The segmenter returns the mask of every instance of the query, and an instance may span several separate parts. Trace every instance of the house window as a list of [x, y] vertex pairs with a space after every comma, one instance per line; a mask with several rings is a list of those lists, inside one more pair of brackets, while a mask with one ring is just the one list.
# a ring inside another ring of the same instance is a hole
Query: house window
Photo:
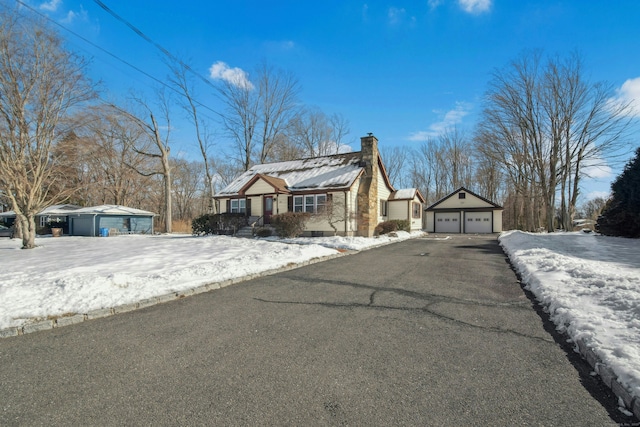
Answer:
[[327, 194], [318, 194], [320, 195], [315, 195], [293, 196], [293, 212], [321, 213], [325, 211], [327, 203]]
[[387, 216], [387, 214], [388, 202], [385, 200], [380, 200], [380, 216]]
[[327, 197], [326, 195], [317, 195], [316, 198], [316, 212], [318, 213], [322, 213], [326, 211], [326, 207]]
[[462, 193], [462, 192], [458, 194], [460, 200], [461, 199], [465, 199], [466, 197], [466, 193]]
[[415, 218], [420, 218], [421, 216], [421, 204], [419, 203], [414, 202], [412, 205], [412, 217]]
[[230, 202], [230, 213], [245, 213], [246, 211], [246, 199], [232, 199]]

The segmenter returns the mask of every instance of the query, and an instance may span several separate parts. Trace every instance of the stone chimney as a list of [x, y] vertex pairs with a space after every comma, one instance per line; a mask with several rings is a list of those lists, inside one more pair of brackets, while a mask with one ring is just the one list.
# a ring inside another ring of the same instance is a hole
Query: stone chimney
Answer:
[[378, 177], [379, 173], [378, 162], [378, 139], [370, 133], [366, 136], [361, 138], [361, 163], [364, 168], [364, 173], [361, 179], [358, 194], [358, 236], [373, 237], [378, 221], [378, 211], [379, 207], [378, 196]]

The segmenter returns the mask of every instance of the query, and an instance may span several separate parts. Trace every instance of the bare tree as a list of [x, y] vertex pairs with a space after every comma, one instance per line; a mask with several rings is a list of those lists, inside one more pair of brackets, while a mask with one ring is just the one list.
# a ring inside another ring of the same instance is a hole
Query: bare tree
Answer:
[[183, 159], [172, 160], [173, 166], [172, 180], [173, 179], [172, 187], [175, 200], [175, 215], [176, 219], [186, 221], [193, 219], [200, 210], [196, 210], [203, 195], [205, 195], [205, 199], [209, 199], [208, 194], [207, 185], [203, 186], [203, 165], [199, 162], [190, 162]]
[[[543, 64], [540, 51], [523, 55], [504, 69], [495, 72], [486, 97], [485, 106], [476, 137], [480, 151], [486, 156], [501, 165], [512, 186], [528, 208], [527, 212], [526, 229], [536, 229], [543, 224], [548, 231], [555, 230], [556, 206], [556, 194], [560, 186], [562, 227], [570, 228], [575, 212], [581, 178], [584, 174], [584, 163], [608, 158], [624, 144], [624, 133], [628, 126], [629, 104], [610, 103], [613, 93], [611, 86], [601, 83], [591, 84], [584, 79], [580, 57], [574, 54], [566, 58], [550, 58]], [[538, 209], [544, 209], [544, 222], [539, 223]]]
[[240, 156], [239, 160], [246, 172], [254, 162], [263, 163], [267, 160], [297, 112], [297, 98], [299, 90], [299, 84], [292, 74], [277, 70], [264, 63], [257, 69], [257, 78], [254, 83], [239, 78], [222, 81], [218, 92], [227, 110], [221, 115], [224, 127], [229, 137], [234, 141], [237, 151]]
[[259, 118], [258, 122], [260, 139], [259, 143], [260, 147], [258, 162], [263, 164], [279, 140], [280, 136], [284, 134], [291, 120], [296, 116], [298, 109], [297, 100], [300, 89], [299, 83], [293, 74], [273, 68], [263, 61], [258, 68], [258, 94], [259, 106], [258, 110]]
[[196, 138], [203, 161], [203, 165], [205, 176], [205, 180], [208, 184], [205, 191], [209, 200], [208, 211], [213, 212], [213, 186], [215, 162], [211, 154], [212, 145], [211, 136], [207, 126], [207, 122], [202, 119], [200, 112], [201, 105], [195, 99], [193, 95], [194, 91], [192, 82], [187, 75], [187, 70], [182, 62], [178, 63], [173, 62], [168, 64], [172, 73], [170, 77], [171, 82], [183, 96], [181, 105], [194, 125]]
[[387, 174], [392, 185], [399, 188], [403, 188], [406, 180], [405, 176], [407, 163], [410, 156], [410, 150], [405, 146], [395, 146], [393, 147], [386, 147], [381, 149], [382, 159], [383, 157]]
[[22, 234], [23, 249], [34, 248], [36, 231], [35, 215], [45, 207], [64, 200], [72, 192], [59, 171], [58, 165], [51, 155], [52, 149], [62, 136], [69, 133], [69, 124], [65, 120], [73, 108], [91, 99], [94, 94], [91, 86], [85, 78], [86, 63], [79, 57], [64, 49], [60, 37], [41, 22], [28, 19], [14, 11], [0, 5], [0, 189], [10, 201]]
[[344, 140], [349, 132], [349, 122], [342, 115], [336, 114], [328, 116], [318, 108], [313, 107], [311, 108], [304, 108], [291, 120], [287, 134], [288, 140], [301, 152], [303, 157], [313, 157], [337, 154], [344, 148]]
[[156, 166], [151, 169], [135, 169], [140, 175], [147, 176], [157, 175], [162, 176], [164, 187], [164, 211], [165, 233], [172, 233], [172, 180], [171, 176], [172, 166], [170, 159], [170, 135], [171, 125], [168, 99], [163, 91], [159, 91], [155, 108], [157, 108], [163, 121], [161, 126], [158, 121], [158, 115], [149, 103], [138, 96], [133, 96], [132, 100], [141, 111], [139, 115], [134, 114], [124, 109], [115, 106], [144, 132], [147, 141], [140, 139], [133, 142], [132, 149], [137, 153], [145, 156], [156, 161]]

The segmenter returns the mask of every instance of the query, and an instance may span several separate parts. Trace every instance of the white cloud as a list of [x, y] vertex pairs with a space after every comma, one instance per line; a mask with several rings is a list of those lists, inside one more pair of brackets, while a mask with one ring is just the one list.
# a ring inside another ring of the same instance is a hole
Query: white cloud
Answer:
[[611, 178], [613, 175], [612, 168], [604, 160], [598, 159], [586, 159], [582, 165], [582, 173], [589, 178], [594, 179], [602, 179]]
[[442, 4], [444, 0], [428, 0], [428, 4], [431, 10], [435, 9]]
[[404, 8], [400, 8], [390, 7], [388, 11], [388, 16], [389, 22], [391, 25], [395, 25], [401, 22], [406, 14], [406, 10]]
[[62, 0], [50, 0], [50, 1], [40, 4], [39, 9], [49, 12], [56, 12], [58, 8], [62, 2]]
[[65, 17], [61, 20], [62, 23], [69, 24], [77, 20], [79, 20], [87, 22], [88, 20], [88, 16], [87, 12], [83, 9], [81, 9], [80, 12], [75, 12], [71, 10], [67, 13]]
[[488, 12], [492, 5], [492, 0], [458, 0], [459, 5], [465, 12], [473, 14], [479, 14], [484, 12]]
[[617, 95], [615, 99], [610, 101], [617, 104], [625, 104], [630, 103], [630, 115], [636, 117], [640, 118], [640, 76], [635, 78], [626, 80], [623, 84], [617, 91]]
[[471, 104], [464, 102], [457, 102], [455, 108], [446, 112], [443, 114], [438, 111], [433, 111], [443, 118], [439, 121], [434, 123], [429, 126], [429, 130], [414, 132], [409, 136], [409, 140], [416, 141], [422, 141], [428, 138], [437, 137], [461, 122], [469, 113], [472, 107]]
[[611, 196], [611, 192], [599, 191], [592, 191], [588, 193], [587, 193], [585, 197], [586, 200], [592, 200], [597, 198], [601, 198], [606, 200]]
[[218, 61], [211, 66], [209, 70], [211, 78], [215, 80], [222, 80], [240, 88], [251, 89], [255, 88], [248, 78], [248, 73], [241, 69], [236, 67], [232, 68], [222, 61]]

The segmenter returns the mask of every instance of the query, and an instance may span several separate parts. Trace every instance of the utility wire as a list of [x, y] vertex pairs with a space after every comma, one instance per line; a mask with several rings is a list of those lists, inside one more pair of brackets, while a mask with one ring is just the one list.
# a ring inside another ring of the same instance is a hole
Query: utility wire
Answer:
[[164, 47], [156, 42], [127, 20], [119, 15], [100, 0], [92, 0], [100, 7], [116, 19], [128, 27], [146, 41], [155, 47], [169, 59], [179, 64], [185, 69], [200, 79], [206, 84], [214, 89], [218, 89], [210, 81], [210, 80], [203, 76], [188, 65], [176, 57]]
[[[159, 79], [136, 66], [92, 42], [86, 38], [61, 24], [52, 19], [46, 15], [40, 12], [21, 0], [16, 0], [16, 2], [41, 17], [56, 25], [71, 34], [104, 53], [156, 82], [161, 85], [183, 97], [185, 95], [180, 91], [174, 87]], [[209, 107], [194, 99], [193, 101], [199, 106], [219, 116], [219, 113]], [[202, 79], [204, 78], [196, 73], [187, 66], [182, 64], [182, 62], [178, 61], [190, 71], [197, 75]], [[206, 82], [215, 89], [211, 82]]]

